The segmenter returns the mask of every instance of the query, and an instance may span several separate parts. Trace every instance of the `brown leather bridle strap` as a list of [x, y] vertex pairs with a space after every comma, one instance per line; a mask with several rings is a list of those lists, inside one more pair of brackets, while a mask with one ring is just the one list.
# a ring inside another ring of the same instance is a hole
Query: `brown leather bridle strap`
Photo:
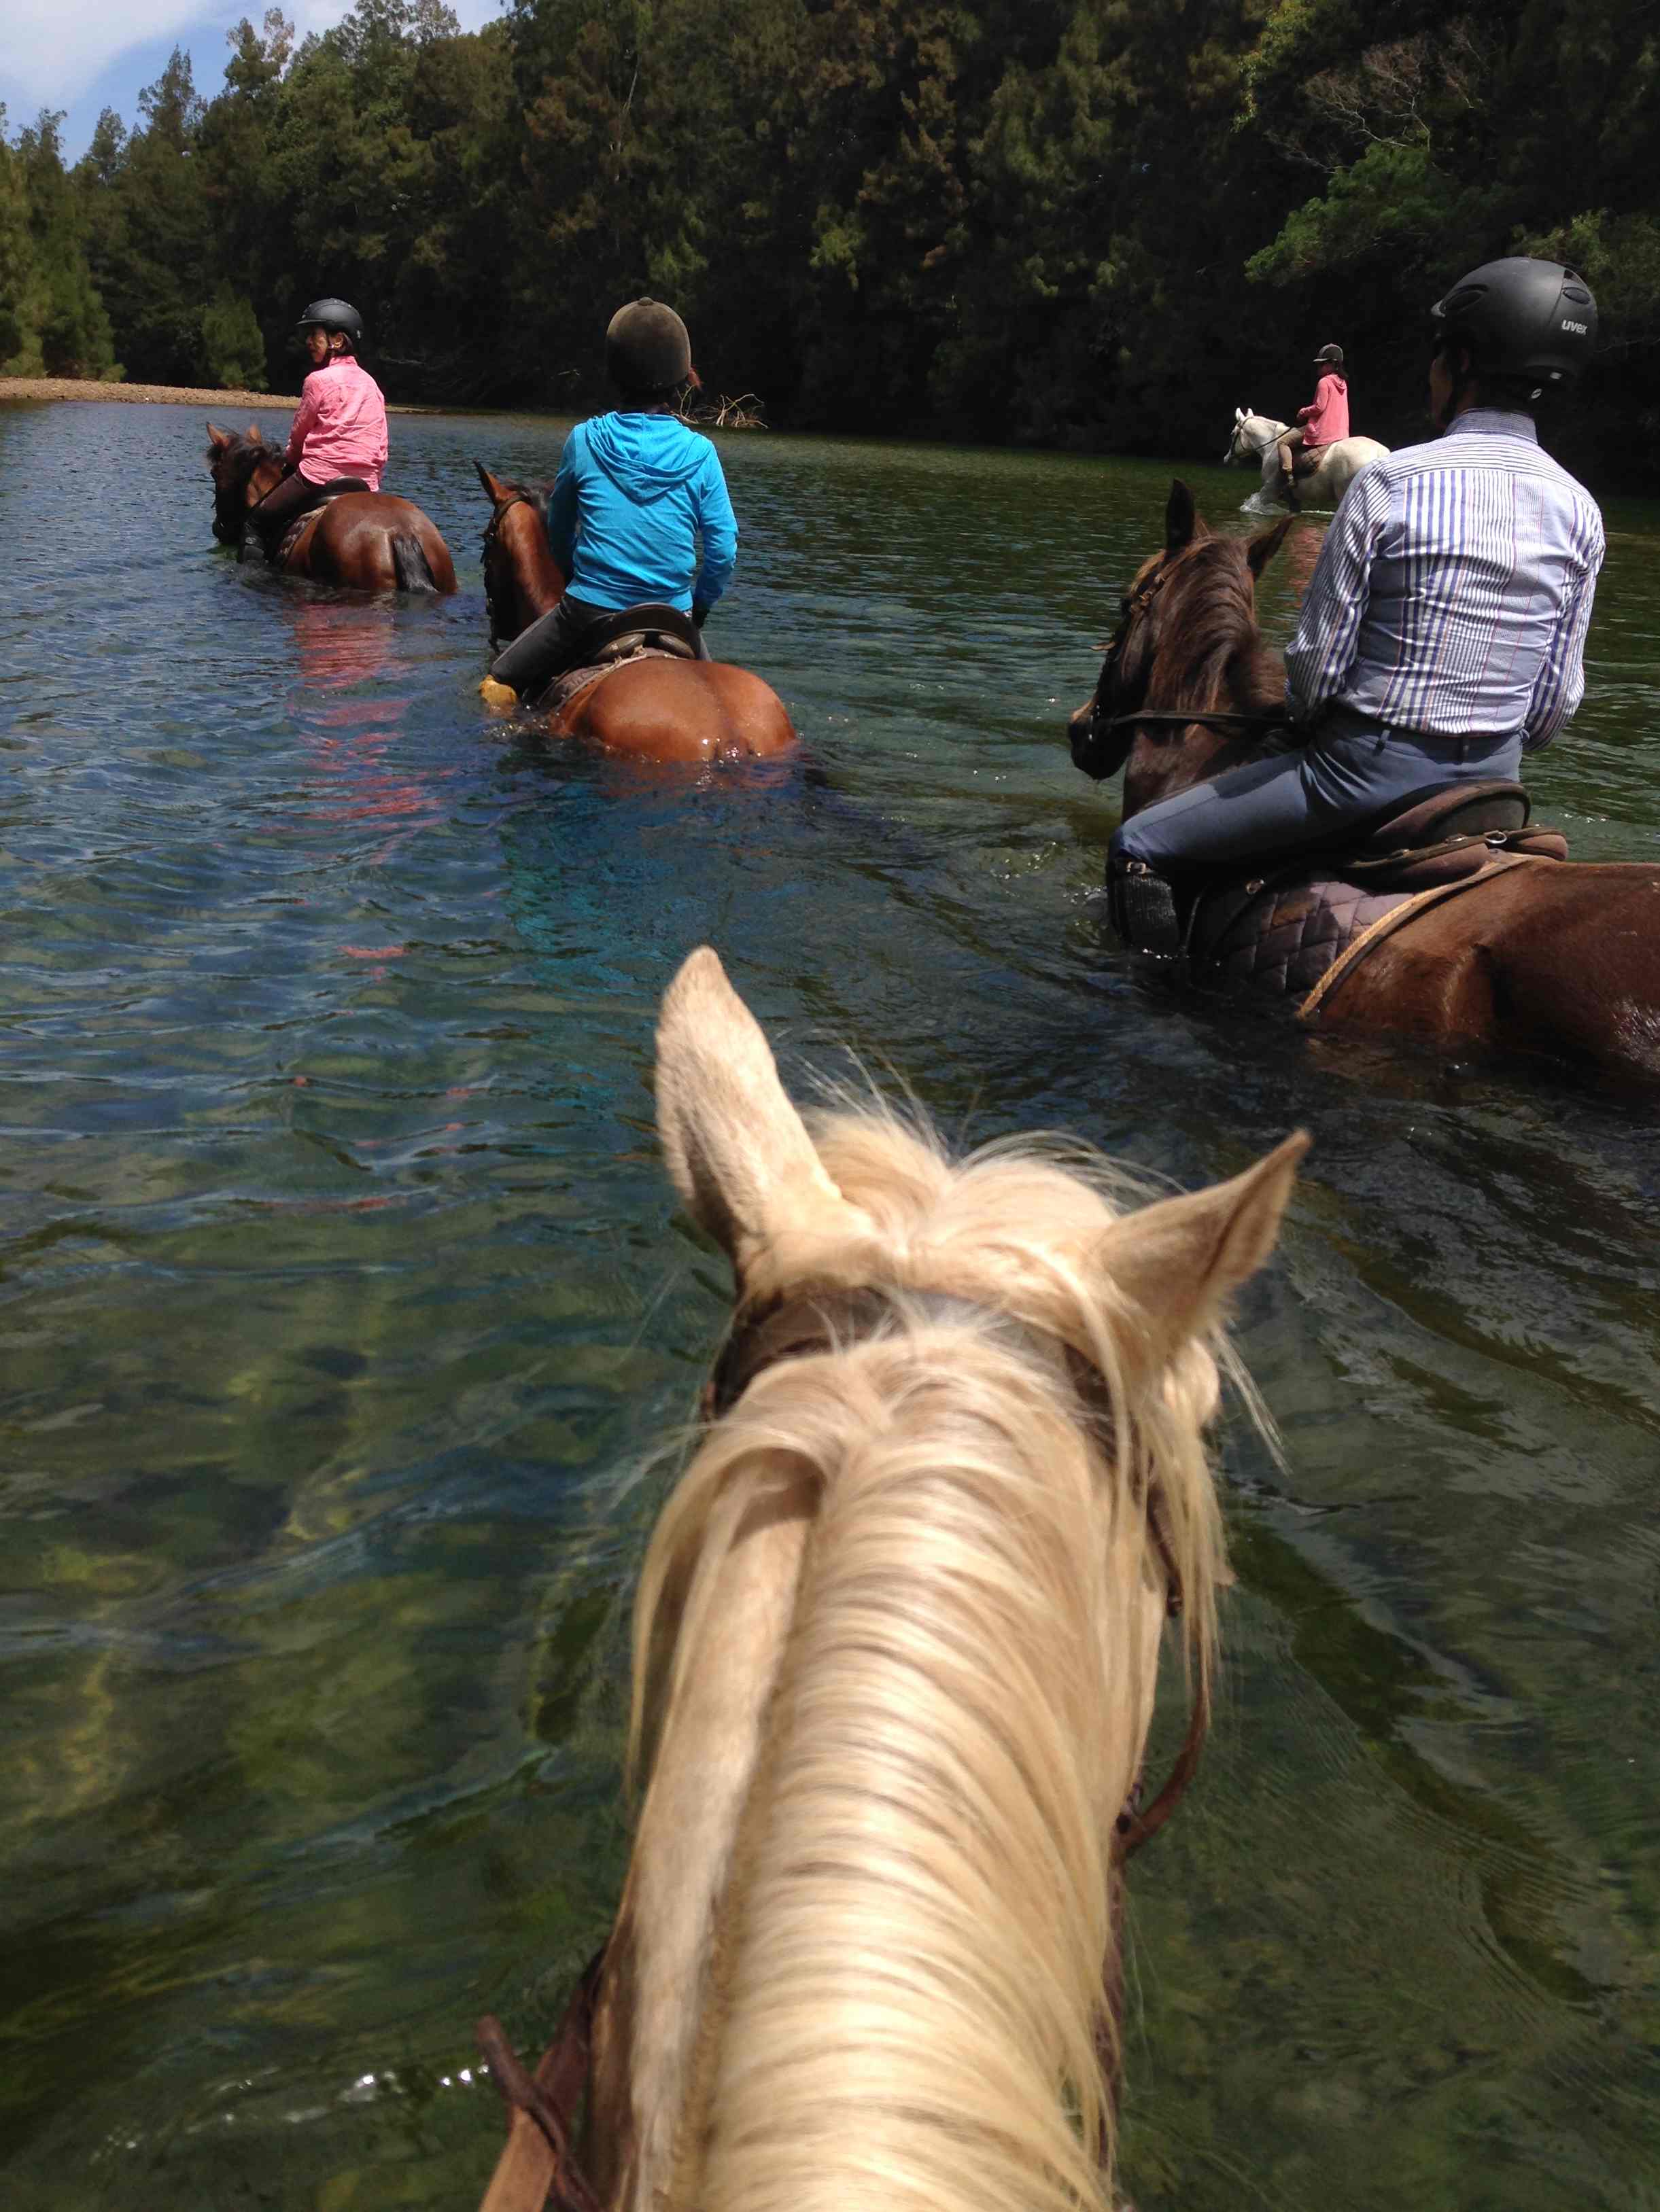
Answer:
[[599, 2212], [599, 2203], [576, 2162], [570, 2139], [570, 2118], [580, 2106], [588, 2075], [593, 2008], [605, 1954], [603, 1948], [590, 1963], [574, 1992], [555, 2039], [531, 2075], [526, 2072], [495, 2016], [485, 2014], [477, 2024], [477, 2042], [509, 2110], [508, 2135], [479, 2212], [543, 2212], [551, 2190], [555, 2212]]

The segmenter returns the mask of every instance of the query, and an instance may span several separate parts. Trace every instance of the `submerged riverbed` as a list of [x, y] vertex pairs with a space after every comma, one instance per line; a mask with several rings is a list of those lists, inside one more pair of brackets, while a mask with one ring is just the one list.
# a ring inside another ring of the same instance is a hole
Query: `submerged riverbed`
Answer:
[[[1236, 1560], [1221, 1714], [1200, 1784], [1134, 1870], [1123, 2182], [1142, 2211], [1651, 2208], [1660, 2200], [1660, 1658], [1657, 1658], [1660, 1155], [1655, 1115], [1544, 1071], [1438, 1062], [1172, 992], [1114, 945], [1096, 893], [1116, 798], [1070, 769], [1062, 724], [1092, 682], [1116, 584], [1158, 540], [1168, 467], [745, 434], [721, 442], [744, 534], [739, 584], [709, 635], [785, 695], [805, 740], [794, 763], [702, 777], [635, 772], [483, 720], [477, 457], [504, 474], [551, 477], [562, 427], [534, 419], [399, 418], [388, 483], [426, 506], [455, 550], [462, 591], [441, 604], [337, 599], [240, 568], [214, 547], [197, 412], [93, 404], [0, 407], [9, 587], [0, 610], [0, 1668], [8, 1753], [0, 1765], [0, 2201], [36, 2212], [169, 2204], [322, 2212], [477, 2203], [502, 2131], [470, 2035], [484, 2008], [538, 2049], [614, 1906], [627, 1835], [618, 1777], [630, 1584], [666, 1476], [651, 1453], [687, 1412], [726, 1311], [726, 1274], [678, 1216], [655, 1156], [649, 1077], [655, 1002], [686, 951], [714, 942], [789, 1069], [907, 1080], [955, 1139], [1062, 1127], [1187, 1186], [1234, 1171], [1296, 1124], [1316, 1137], [1279, 1260], [1244, 1303], [1240, 1343], [1286, 1443], [1283, 1469], [1237, 1419], [1223, 1453]], [[1531, 773], [1537, 808], [1588, 858], [1660, 858], [1660, 507], [1614, 503], [1583, 715]], [[1264, 622], [1283, 640], [1318, 540], [1311, 523], [1268, 571]], [[1212, 521], [1239, 528], [1249, 476], [1185, 470]]]

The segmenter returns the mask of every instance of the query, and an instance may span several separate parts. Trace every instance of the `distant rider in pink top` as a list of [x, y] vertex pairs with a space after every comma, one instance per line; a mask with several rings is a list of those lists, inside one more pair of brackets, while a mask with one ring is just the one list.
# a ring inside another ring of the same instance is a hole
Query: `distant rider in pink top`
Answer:
[[1315, 365], [1325, 371], [1318, 379], [1315, 400], [1298, 411], [1298, 426], [1280, 434], [1280, 466], [1287, 502], [1295, 512], [1299, 505], [1292, 483], [1298, 452], [1308, 458], [1308, 469], [1317, 466], [1319, 450], [1350, 435], [1347, 392], [1342, 348], [1334, 343], [1323, 346], [1315, 357]]
[[356, 348], [362, 339], [362, 319], [350, 304], [336, 297], [312, 301], [299, 321], [313, 368], [307, 376], [286, 449], [288, 469], [282, 482], [249, 514], [271, 558], [295, 519], [322, 502], [324, 488], [343, 478], [354, 479], [370, 490], [378, 490], [389, 447], [384, 398], [376, 382], [356, 361]]

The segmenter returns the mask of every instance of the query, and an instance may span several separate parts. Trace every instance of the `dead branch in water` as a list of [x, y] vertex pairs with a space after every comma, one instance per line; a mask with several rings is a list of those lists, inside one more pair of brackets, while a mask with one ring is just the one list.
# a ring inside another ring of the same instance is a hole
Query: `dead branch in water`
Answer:
[[678, 411], [680, 419], [690, 425], [735, 428], [766, 428], [763, 410], [764, 403], [752, 392], [734, 398], [722, 394], [716, 404], [693, 408], [684, 399]]

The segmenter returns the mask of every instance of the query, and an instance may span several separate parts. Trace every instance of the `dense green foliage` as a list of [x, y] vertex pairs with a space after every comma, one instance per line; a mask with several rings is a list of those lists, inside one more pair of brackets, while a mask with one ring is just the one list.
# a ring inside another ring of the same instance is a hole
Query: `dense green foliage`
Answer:
[[204, 102], [177, 53], [127, 131], [107, 112], [87, 155], [66, 177], [51, 114], [0, 149], [0, 348], [11, 366], [183, 382], [297, 383], [293, 316], [319, 290], [353, 298], [370, 325], [367, 356], [393, 397], [580, 407], [596, 399], [599, 332], [612, 305], [644, 289], [680, 306], [712, 392], [761, 394], [772, 422], [1161, 452], [1220, 451], [1236, 402], [1287, 416], [1311, 393], [1313, 349], [1332, 337], [1349, 349], [1355, 426], [1395, 443], [1422, 428], [1426, 304], [1467, 265], [1508, 250], [1544, 250], [1578, 264], [1604, 309], [1601, 358], [1552, 441], [1607, 483], [1660, 475], [1660, 229], [1651, 180], [1660, 128], [1660, 43], [1645, 0], [1489, 0], [1478, 15], [1397, 0], [732, 0], [718, 11], [684, 0], [520, 0], [481, 33], [461, 35], [442, 0], [363, 0], [337, 29], [300, 42], [278, 10], [234, 31], [223, 89]]

